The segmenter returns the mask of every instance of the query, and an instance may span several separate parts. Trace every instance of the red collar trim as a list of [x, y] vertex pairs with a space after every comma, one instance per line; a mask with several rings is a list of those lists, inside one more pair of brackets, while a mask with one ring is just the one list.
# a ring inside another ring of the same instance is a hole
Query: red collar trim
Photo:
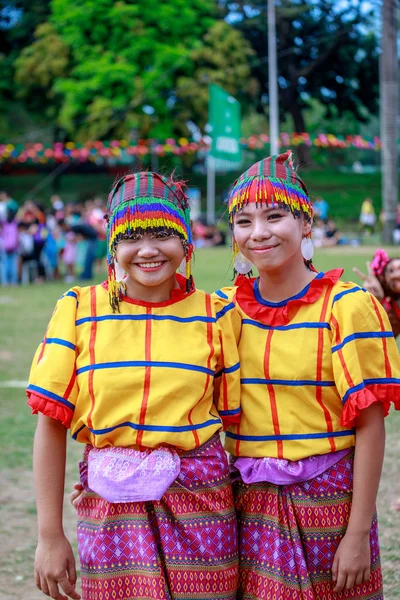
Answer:
[[236, 301], [246, 314], [253, 319], [270, 326], [279, 326], [288, 324], [302, 305], [314, 303], [321, 295], [327, 286], [333, 286], [343, 274], [343, 269], [335, 269], [324, 273], [319, 273], [302, 291], [286, 300], [276, 303], [267, 302], [266, 300], [259, 301], [258, 282], [257, 278], [249, 278], [243, 275], [239, 275], [234, 283], [237, 287], [236, 294]]
[[[162, 307], [174, 304], [180, 301], [189, 297], [195, 291], [195, 288], [188, 293], [186, 291], [186, 278], [181, 275], [182, 274], [176, 273], [176, 279], [179, 287], [175, 288], [171, 291], [171, 295], [170, 299], [163, 302], [152, 302], [141, 300], [131, 298], [125, 295], [122, 296], [122, 300], [130, 304], [152, 308]], [[101, 284], [104, 289], [108, 291], [108, 281], [106, 280]]]

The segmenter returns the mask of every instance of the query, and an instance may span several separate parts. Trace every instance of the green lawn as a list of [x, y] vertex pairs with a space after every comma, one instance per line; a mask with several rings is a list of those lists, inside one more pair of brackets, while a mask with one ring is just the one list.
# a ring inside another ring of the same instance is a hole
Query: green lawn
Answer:
[[[31, 448], [36, 419], [30, 415], [22, 386], [27, 379], [31, 360], [35, 349], [44, 333], [46, 325], [57, 299], [67, 287], [63, 282], [9, 289], [0, 288], [0, 436], [3, 450], [0, 454], [0, 538], [5, 541], [0, 546], [0, 578], [3, 583], [0, 593], [0, 600], [28, 598], [34, 600], [41, 598], [31, 582], [32, 560], [35, 542], [35, 513], [31, 467]], [[387, 453], [379, 500], [382, 549], [387, 600], [400, 599], [400, 514], [391, 510], [390, 504], [400, 493], [399, 461], [400, 455], [400, 413], [390, 415], [387, 421]], [[197, 286], [209, 291], [231, 283], [230, 250], [222, 248], [198, 251], [194, 269]], [[327, 270], [336, 267], [345, 268], [344, 278], [353, 279], [352, 266], [363, 267], [372, 254], [372, 248], [363, 247], [359, 248], [336, 248], [317, 252], [315, 263], [319, 270]], [[68, 490], [77, 477], [76, 465], [81, 448], [72, 441], [69, 445], [69, 463], [67, 477]], [[66, 508], [66, 527], [73, 537], [74, 517], [72, 509]]]

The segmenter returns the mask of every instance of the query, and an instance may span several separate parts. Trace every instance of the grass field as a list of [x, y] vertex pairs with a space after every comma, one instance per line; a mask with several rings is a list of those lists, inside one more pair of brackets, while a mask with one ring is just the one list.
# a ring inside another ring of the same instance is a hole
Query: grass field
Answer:
[[[44, 597], [36, 590], [31, 580], [32, 566], [35, 544], [35, 509], [31, 469], [31, 450], [36, 418], [31, 416], [25, 401], [24, 387], [35, 348], [42, 336], [56, 300], [67, 287], [62, 283], [50, 283], [45, 285], [5, 289], [0, 288], [0, 436], [2, 448], [0, 455], [0, 600], [26, 599], [37, 600]], [[387, 420], [387, 448], [383, 476], [378, 503], [386, 595], [386, 600], [400, 599], [400, 513], [391, 509], [391, 502], [400, 495], [400, 413], [392, 414]], [[211, 291], [224, 285], [229, 285], [231, 277], [230, 254], [227, 249], [201, 250], [196, 256], [195, 275], [198, 287]], [[363, 267], [372, 254], [372, 248], [341, 248], [319, 251], [315, 263], [318, 269], [325, 270], [336, 267], [345, 267], [344, 278], [353, 279], [352, 266]], [[70, 442], [67, 475], [67, 490], [71, 489], [71, 485], [77, 478], [77, 465], [81, 449], [78, 444]], [[70, 539], [74, 539], [74, 512], [67, 502], [65, 514], [65, 523]]]

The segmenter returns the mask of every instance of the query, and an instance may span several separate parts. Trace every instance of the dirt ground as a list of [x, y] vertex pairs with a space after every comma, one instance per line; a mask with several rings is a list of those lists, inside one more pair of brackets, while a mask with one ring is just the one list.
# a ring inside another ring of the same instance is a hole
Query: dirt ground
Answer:
[[[0, 600], [44, 600], [43, 594], [37, 590], [33, 582], [32, 571], [36, 540], [36, 527], [33, 480], [31, 471], [9, 469], [0, 473]], [[400, 496], [399, 460], [400, 454], [400, 438], [391, 434], [388, 440], [384, 470], [378, 502], [378, 509], [380, 520], [380, 533], [385, 584], [385, 600], [400, 600], [400, 557], [399, 550], [400, 512], [392, 510], [391, 505], [394, 499]], [[73, 444], [69, 444], [66, 493], [65, 498], [65, 532], [73, 545], [76, 557], [75, 512], [69, 502], [69, 494], [73, 484], [77, 479], [77, 466], [80, 448]]]

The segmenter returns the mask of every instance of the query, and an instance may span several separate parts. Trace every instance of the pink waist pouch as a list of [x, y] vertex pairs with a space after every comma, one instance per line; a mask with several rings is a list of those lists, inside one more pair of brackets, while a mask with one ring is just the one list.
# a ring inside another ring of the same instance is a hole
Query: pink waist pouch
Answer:
[[181, 463], [179, 456], [173, 448], [163, 447], [142, 451], [126, 448], [98, 448], [90, 447], [85, 450], [84, 460], [80, 465], [80, 480], [85, 490], [92, 491], [111, 503], [155, 501], [160, 500], [166, 491], [176, 479], [180, 473]]

